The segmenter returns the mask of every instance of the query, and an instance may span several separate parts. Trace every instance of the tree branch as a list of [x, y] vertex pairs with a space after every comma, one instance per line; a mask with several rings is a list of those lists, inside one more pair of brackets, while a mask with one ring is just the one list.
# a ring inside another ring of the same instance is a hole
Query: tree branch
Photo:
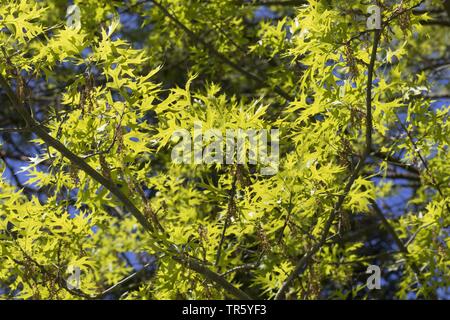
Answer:
[[172, 259], [184, 265], [190, 269], [195, 271], [205, 276], [205, 277], [219, 285], [235, 297], [242, 300], [253, 300], [248, 294], [241, 290], [235, 287], [230, 283], [222, 276], [212, 271], [196, 261], [190, 257], [181, 255], [182, 256], [173, 256]]
[[394, 156], [384, 153], [380, 151], [375, 151], [374, 150], [373, 155], [378, 158], [388, 162], [405, 170], [417, 175], [420, 175], [420, 170], [413, 166], [408, 164], [404, 163], [399, 159]]
[[228, 201], [227, 210], [220, 240], [216, 255], [215, 267], [216, 265], [216, 268], [219, 264], [221, 256], [222, 248], [225, 240], [226, 232], [228, 228], [231, 221], [232, 216], [235, 212], [235, 200], [234, 200], [236, 193], [236, 187], [238, 171], [238, 167], [236, 167], [236, 171], [234, 173], [231, 188], [229, 192], [229, 197]]
[[262, 85], [267, 88], [271, 88], [280, 96], [288, 101], [292, 101], [295, 99], [288, 93], [278, 86], [272, 86], [267, 83], [267, 81], [259, 76], [252, 73], [241, 67], [229, 59], [224, 55], [216, 50], [211, 44], [207, 42], [197, 35], [179, 20], [176, 16], [171, 13], [161, 4], [155, 0], [150, 0], [161, 12], [181, 29], [194, 41], [200, 44], [212, 55], [216, 57], [232, 68], [239, 72], [247, 78], [253, 81]]
[[372, 88], [373, 76], [376, 59], [377, 50], [381, 35], [381, 30], [375, 30], [374, 38], [370, 63], [368, 70], [368, 75], [366, 93], [366, 124], [365, 147], [364, 153], [347, 182], [343, 193], [339, 197], [332, 212], [326, 222], [324, 228], [322, 235], [318, 243], [315, 244], [310, 251], [305, 254], [298, 262], [295, 268], [288, 277], [276, 294], [275, 299], [285, 299], [287, 291], [292, 283], [298, 275], [302, 274], [313, 257], [321, 248], [326, 242], [332, 225], [343, 204], [345, 199], [363, 167], [364, 167], [366, 159], [372, 148], [372, 135], [373, 131], [372, 116]]
[[279, 0], [281, 1], [276, 0], [256, 1], [251, 1], [237, 0], [236, 3], [240, 5], [255, 6], [299, 6], [307, 3], [307, 1], [303, 0]]
[[[373, 210], [380, 219], [388, 232], [390, 233], [393, 238], [394, 241], [403, 255], [408, 262], [409, 259], [409, 252], [407, 248], [403, 243], [397, 234], [394, 229], [384, 215], [382, 211], [374, 200], [370, 200]], [[410, 266], [418, 278], [420, 274], [420, 270], [415, 263], [411, 262], [410, 261]]]

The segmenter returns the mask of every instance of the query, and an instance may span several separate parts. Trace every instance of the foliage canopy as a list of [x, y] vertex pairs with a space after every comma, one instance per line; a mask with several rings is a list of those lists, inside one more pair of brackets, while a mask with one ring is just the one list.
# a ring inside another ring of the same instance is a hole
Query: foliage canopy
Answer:
[[[93, 298], [162, 299], [287, 298], [291, 299], [398, 298], [432, 298], [442, 296], [450, 285], [449, 193], [450, 189], [448, 77], [449, 53], [448, 6], [433, 0], [376, 1], [382, 12], [382, 30], [367, 30], [367, 4], [360, 1], [163, 0], [129, 1], [75, 0], [81, 14], [81, 26], [66, 25], [67, 1], [0, 0], [0, 12], [1, 160], [0, 201], [0, 296], [7, 299], [89, 299]], [[191, 131], [199, 120], [205, 129], [280, 129], [280, 171], [268, 177], [260, 174], [259, 165], [177, 164], [171, 162], [172, 134], [181, 128]], [[365, 269], [372, 264], [381, 266], [383, 281], [381, 290], [367, 290]], [[80, 270], [80, 284], [74, 287], [66, 280], [76, 270]]]

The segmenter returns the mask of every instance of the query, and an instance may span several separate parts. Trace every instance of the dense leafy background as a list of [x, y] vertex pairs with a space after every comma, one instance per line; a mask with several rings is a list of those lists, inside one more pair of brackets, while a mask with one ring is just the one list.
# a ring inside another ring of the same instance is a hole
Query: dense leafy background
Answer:
[[[0, 7], [0, 73], [5, 81], [0, 92], [0, 166], [4, 174], [0, 184], [0, 295], [6, 299], [58, 299], [113, 298], [136, 299], [203, 299], [240, 297], [305, 299], [394, 298], [446, 298], [449, 286], [450, 163], [449, 158], [449, 2], [425, 0], [375, 1], [382, 8], [383, 26], [373, 63], [371, 57], [377, 32], [366, 30], [367, 4], [360, 1], [190, 0], [129, 1], [75, 0], [81, 11], [81, 28], [67, 28], [65, 16], [69, 1], [2, 0]], [[262, 176], [258, 166], [212, 165], [177, 165], [171, 162], [172, 133], [179, 128], [192, 130], [195, 121], [201, 121], [204, 129], [279, 128], [281, 132], [280, 171], [274, 176]], [[367, 290], [365, 269], [372, 263], [382, 267], [382, 290]], [[65, 281], [77, 267], [82, 271], [80, 289], [72, 289]], [[72, 159], [42, 137], [47, 133], [78, 157]], [[100, 181], [80, 166], [80, 161], [94, 169], [104, 180]], [[368, 79], [373, 70], [374, 82], [368, 102], [366, 96], [372, 85]], [[116, 188], [130, 203], [125, 203], [112, 189]], [[367, 145], [367, 128], [372, 128], [371, 143]], [[26, 124], [23, 112], [35, 119]]]

